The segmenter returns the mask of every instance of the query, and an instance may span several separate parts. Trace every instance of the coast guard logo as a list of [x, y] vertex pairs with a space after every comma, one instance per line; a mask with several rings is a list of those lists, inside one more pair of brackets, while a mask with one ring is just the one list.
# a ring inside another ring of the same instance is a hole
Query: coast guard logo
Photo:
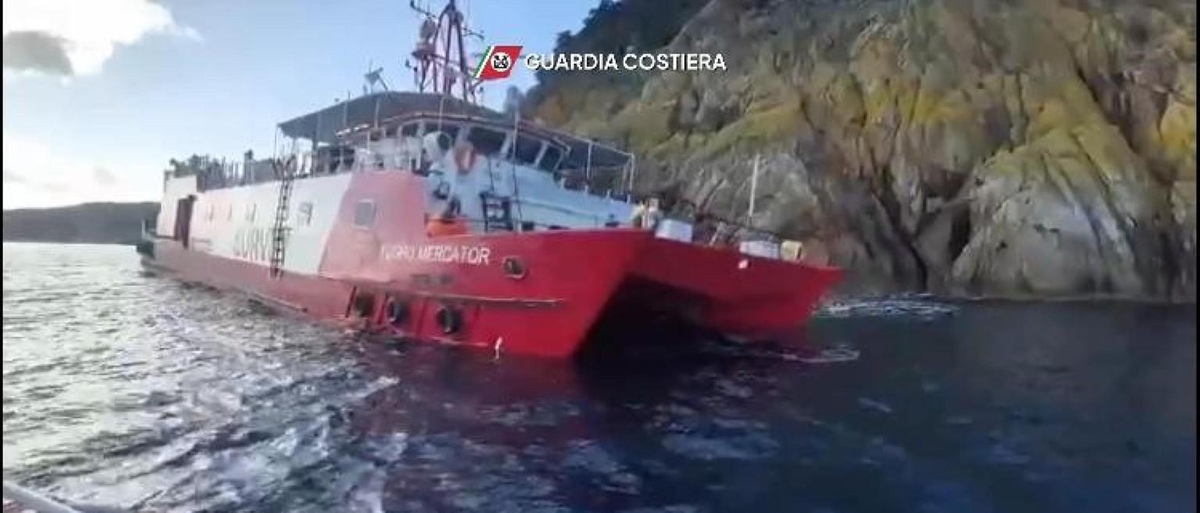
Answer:
[[516, 45], [496, 45], [488, 47], [475, 71], [474, 78], [478, 80], [495, 80], [509, 77], [516, 61], [519, 57], [522, 46]]
[[512, 64], [512, 61], [508, 54], [502, 53], [494, 53], [491, 59], [491, 67], [498, 72], [504, 72], [508, 71]]

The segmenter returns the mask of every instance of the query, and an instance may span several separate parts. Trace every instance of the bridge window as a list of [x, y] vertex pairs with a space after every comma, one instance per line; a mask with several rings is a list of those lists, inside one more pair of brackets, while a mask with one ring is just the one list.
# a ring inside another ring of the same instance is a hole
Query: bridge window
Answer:
[[493, 155], [499, 152], [506, 138], [506, 134], [502, 132], [482, 127], [473, 127], [468, 134], [467, 139], [473, 146], [475, 152], [484, 155]]
[[375, 202], [368, 200], [363, 200], [356, 203], [354, 214], [354, 225], [358, 227], [368, 227], [372, 225], [375, 217]]
[[[410, 123], [404, 125], [400, 130], [401, 136], [408, 137], [413, 137], [417, 135], [418, 127], [418, 123]], [[395, 127], [391, 127], [392, 133], [394, 136], [395, 132]]]
[[558, 148], [551, 146], [547, 146], [546, 150], [538, 165], [538, 167], [542, 170], [550, 172], [554, 171], [557, 167], [561, 153]]
[[256, 215], [256, 204], [253, 203], [248, 205], [246, 211], [245, 216], [245, 220], [249, 222], [254, 222]]
[[518, 163], [532, 166], [535, 162], [540, 151], [542, 141], [521, 136], [518, 136], [515, 151], [515, 159]]

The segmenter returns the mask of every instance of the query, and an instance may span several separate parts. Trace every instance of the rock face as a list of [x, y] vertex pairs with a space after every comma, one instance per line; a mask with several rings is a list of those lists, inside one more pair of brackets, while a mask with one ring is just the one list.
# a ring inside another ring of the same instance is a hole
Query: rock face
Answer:
[[668, 187], [706, 208], [729, 216], [747, 212], [751, 163], [755, 155], [763, 157], [754, 223], [824, 247], [834, 263], [848, 269], [850, 290], [879, 292], [905, 290], [1012, 296], [1107, 295], [1194, 301], [1196, 293], [1195, 154], [1195, 4], [1181, 0], [712, 0], [692, 15], [662, 52], [721, 52], [729, 69], [590, 81], [560, 79], [535, 89], [526, 108], [543, 121], [625, 144], [641, 155], [638, 190]]

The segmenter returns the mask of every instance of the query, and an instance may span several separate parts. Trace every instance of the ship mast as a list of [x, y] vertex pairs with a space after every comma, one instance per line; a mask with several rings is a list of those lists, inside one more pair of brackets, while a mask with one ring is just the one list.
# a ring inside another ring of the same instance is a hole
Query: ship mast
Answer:
[[430, 92], [457, 97], [470, 103], [476, 103], [480, 82], [472, 78], [473, 70], [468, 64], [464, 36], [475, 37], [482, 41], [483, 35], [464, 27], [464, 14], [458, 9], [455, 0], [449, 0], [439, 14], [417, 5], [416, 0], [410, 0], [410, 7], [424, 17], [419, 29], [418, 41], [412, 55], [417, 64], [408, 66], [413, 69], [415, 84], [419, 92]]

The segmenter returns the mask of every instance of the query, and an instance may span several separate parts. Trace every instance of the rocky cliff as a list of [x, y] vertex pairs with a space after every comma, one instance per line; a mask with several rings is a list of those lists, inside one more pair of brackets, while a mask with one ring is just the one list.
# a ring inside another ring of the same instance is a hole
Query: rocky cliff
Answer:
[[[624, 144], [641, 155], [638, 190], [670, 190], [724, 216], [746, 212], [752, 158], [763, 156], [754, 224], [793, 235], [849, 271], [848, 286], [855, 291], [925, 290], [942, 293], [1024, 296], [1103, 295], [1194, 300], [1196, 291], [1195, 3], [1179, 0], [717, 0], [669, 3], [680, 27], [664, 39], [659, 51], [723, 53], [727, 71], [577, 76], [543, 74], [525, 104], [527, 112], [545, 122]], [[603, 33], [604, 26], [623, 27], [645, 1], [605, 2], [578, 35], [560, 35], [560, 50], [587, 51], [602, 41], [614, 49], [644, 51], [655, 44], [632, 29]]]

